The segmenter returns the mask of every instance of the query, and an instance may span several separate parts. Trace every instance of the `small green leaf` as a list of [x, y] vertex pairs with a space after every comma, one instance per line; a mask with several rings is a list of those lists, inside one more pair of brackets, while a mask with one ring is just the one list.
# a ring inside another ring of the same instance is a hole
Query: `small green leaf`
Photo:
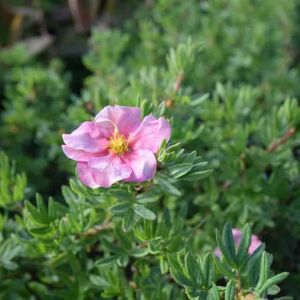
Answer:
[[263, 252], [261, 259], [260, 269], [259, 280], [256, 287], [256, 290], [260, 290], [260, 289], [264, 284], [267, 280], [269, 276], [269, 261], [268, 254], [265, 252]]
[[213, 283], [209, 293], [208, 300], [221, 300], [219, 291], [215, 283]]
[[206, 170], [197, 172], [189, 174], [188, 174], [182, 178], [183, 180], [190, 181], [195, 181], [203, 179], [210, 175], [213, 171], [211, 170]]
[[161, 274], [166, 274], [168, 271], [169, 270], [169, 266], [167, 260], [165, 258], [161, 256], [159, 259], [160, 264], [160, 268]]
[[235, 262], [230, 251], [225, 245], [219, 232], [217, 230], [216, 232], [216, 239], [218, 246], [220, 249], [224, 259], [233, 267], [235, 266]]
[[188, 276], [195, 284], [195, 285], [199, 284], [200, 274], [199, 276], [199, 271], [200, 267], [196, 259], [189, 253], [188, 252], [185, 256], [185, 268], [187, 272]]
[[122, 248], [125, 250], [123, 251], [130, 250], [132, 247], [132, 241], [133, 243], [131, 236], [127, 233], [122, 230], [121, 226], [117, 225], [116, 227], [115, 225], [115, 230], [114, 230], [116, 238], [122, 243]]
[[278, 285], [274, 285], [270, 287], [267, 292], [268, 295], [277, 295], [280, 291], [280, 287]]
[[100, 259], [95, 262], [95, 266], [98, 267], [109, 266], [117, 262], [117, 260], [121, 257], [118, 255], [113, 255], [111, 256], [105, 257]]
[[251, 241], [251, 230], [249, 225], [247, 224], [246, 224], [243, 229], [242, 233], [242, 237], [237, 253], [237, 262], [241, 265], [247, 256]]
[[148, 220], [154, 220], [156, 217], [156, 215], [150, 210], [143, 206], [139, 204], [134, 204], [133, 207], [134, 212], [141, 217]]
[[131, 230], [135, 223], [135, 215], [132, 209], [129, 209], [125, 214], [123, 219], [122, 222], [122, 227], [124, 231], [128, 231]]
[[275, 285], [284, 280], [288, 277], [289, 273], [288, 272], [284, 272], [270, 278], [258, 289], [256, 289], [257, 294], [262, 295], [272, 286]]
[[146, 193], [144, 193], [137, 195], [137, 201], [139, 204], [143, 204], [152, 203], [158, 201], [161, 195], [156, 192], [153, 190]]
[[94, 285], [103, 289], [108, 287], [110, 286], [109, 282], [104, 278], [96, 275], [92, 275], [94, 274], [90, 275], [90, 280]]
[[247, 260], [243, 262], [242, 266], [240, 267], [240, 271], [244, 274], [248, 274], [254, 266], [257, 263], [261, 256], [265, 248], [265, 246], [266, 245], [262, 244], [251, 254], [251, 256], [247, 258]]
[[112, 213], [117, 215], [121, 215], [127, 212], [127, 211], [131, 206], [129, 202], [121, 202], [123, 203], [119, 203], [111, 207], [110, 209]]
[[224, 275], [228, 278], [231, 279], [235, 278], [235, 274], [225, 263], [221, 263], [221, 262], [218, 257], [214, 256], [213, 257], [216, 268], [219, 272], [220, 273]]
[[172, 166], [169, 167], [169, 172], [170, 176], [175, 178], [179, 178], [183, 176], [187, 173], [192, 169], [193, 165], [192, 163], [182, 163], [180, 164], [179, 164]]
[[137, 248], [135, 249], [130, 252], [131, 256], [136, 257], [142, 257], [146, 256], [149, 252], [149, 249], [147, 248]]
[[171, 273], [175, 281], [179, 284], [186, 287], [190, 287], [194, 285], [193, 284], [192, 281], [188, 278], [186, 276], [178, 260], [180, 258], [175, 255], [171, 255], [169, 256], [169, 260], [171, 271]]
[[225, 300], [235, 300], [235, 296], [236, 286], [234, 281], [232, 280], [231, 280], [227, 283], [225, 291]]
[[[235, 242], [233, 236], [231, 225], [228, 223], [226, 223], [224, 228], [222, 236], [224, 245], [226, 250], [226, 254], [225, 252], [224, 255], [228, 260], [228, 262], [233, 263], [233, 266], [236, 262], [236, 255]], [[227, 257], [228, 256], [230, 257]]]
[[213, 254], [211, 253], [207, 253], [204, 257], [202, 263], [202, 265], [203, 275], [206, 287], [209, 288], [211, 285], [215, 272], [213, 261]]
[[167, 178], [161, 174], [157, 174], [157, 175], [154, 179], [154, 183], [158, 185], [161, 189], [169, 194], [176, 196], [181, 196], [181, 192], [167, 180]]

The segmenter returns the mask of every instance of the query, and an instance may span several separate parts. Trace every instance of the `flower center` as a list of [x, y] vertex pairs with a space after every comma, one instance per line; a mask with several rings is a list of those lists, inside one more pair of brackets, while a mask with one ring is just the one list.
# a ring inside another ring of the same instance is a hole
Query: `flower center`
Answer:
[[117, 132], [114, 136], [109, 139], [108, 146], [109, 151], [110, 151], [115, 154], [120, 155], [128, 151], [128, 143], [124, 135], [122, 135], [118, 133]]

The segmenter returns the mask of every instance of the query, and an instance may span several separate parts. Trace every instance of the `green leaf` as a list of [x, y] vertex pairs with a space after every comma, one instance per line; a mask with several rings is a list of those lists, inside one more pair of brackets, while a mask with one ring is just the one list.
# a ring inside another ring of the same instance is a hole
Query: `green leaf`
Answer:
[[213, 282], [212, 287], [210, 290], [208, 300], [221, 300], [220, 294], [218, 289], [215, 283], [214, 284]]
[[227, 283], [225, 291], [225, 300], [235, 300], [235, 296], [236, 286], [235, 282], [232, 280], [231, 280]]
[[259, 290], [264, 284], [267, 280], [269, 276], [269, 266], [270, 266], [269, 262], [269, 258], [267, 253], [265, 252], [263, 252], [261, 259], [260, 269], [259, 280], [256, 287], [256, 290]]
[[136, 257], [142, 257], [146, 256], [149, 252], [149, 249], [147, 248], [137, 248], [135, 249], [130, 252], [131, 256]]
[[251, 254], [250, 258], [249, 256], [245, 262], [244, 260], [244, 262], [240, 268], [240, 271], [244, 274], [246, 275], [251, 272], [251, 271], [260, 258], [265, 248], [265, 246], [266, 245], [262, 244]]
[[200, 275], [199, 274], [200, 267], [196, 259], [189, 253], [188, 252], [185, 256], [185, 268], [187, 272], [188, 277], [193, 281], [195, 285], [198, 284], [199, 284]]
[[72, 203], [76, 198], [76, 194], [67, 186], [63, 186], [62, 189], [62, 193], [67, 203]]
[[158, 201], [161, 195], [155, 191], [153, 190], [151, 190], [151, 191], [137, 195], [136, 199], [139, 204], [143, 204], [152, 203]]
[[155, 184], [159, 185], [163, 190], [169, 194], [176, 196], [181, 196], [181, 192], [166, 179], [161, 176], [157, 175], [154, 179]]
[[231, 279], [235, 278], [235, 273], [224, 263], [220, 261], [218, 257], [214, 256], [213, 257], [216, 268], [219, 272], [220, 273], [226, 276], [227, 278]]
[[132, 209], [129, 209], [125, 214], [122, 221], [122, 227], [124, 231], [128, 231], [131, 230], [135, 223], [135, 215]]
[[192, 163], [182, 163], [180, 164], [179, 164], [172, 166], [169, 167], [169, 172], [170, 176], [175, 178], [179, 178], [183, 176], [187, 173], [192, 169], [193, 165]]
[[93, 284], [98, 287], [103, 289], [108, 287], [110, 286], [109, 282], [104, 278], [96, 275], [91, 274], [89, 278], [92, 283]]
[[232, 266], [230, 267], [235, 267], [235, 262], [233, 257], [232, 256], [231, 250], [226, 247], [219, 232], [217, 230], [216, 233], [216, 239], [218, 246], [220, 249], [224, 259]]
[[270, 287], [267, 292], [268, 295], [277, 295], [280, 291], [280, 287], [278, 285], [274, 285]]
[[134, 204], [133, 207], [134, 212], [141, 217], [148, 220], [154, 220], [156, 217], [156, 215], [150, 210], [143, 206], [139, 204]]
[[197, 152], [195, 151], [191, 151], [193, 152], [187, 153], [181, 156], [185, 159], [183, 159], [183, 163], [189, 163], [193, 164], [197, 156]]
[[162, 255], [160, 258], [159, 256], [160, 268], [161, 274], [166, 274], [168, 272], [169, 268], [168, 262]]
[[130, 235], [122, 230], [121, 226], [118, 224], [115, 228], [114, 232], [117, 240], [119, 240], [122, 244], [122, 248], [126, 251], [130, 250], [132, 247], [133, 241]]
[[226, 223], [224, 228], [222, 236], [224, 245], [226, 250], [226, 256], [224, 252], [224, 256], [227, 258], [228, 262], [232, 263], [233, 265], [234, 266], [236, 262], [236, 255], [235, 242], [233, 237], [232, 228], [230, 224], [228, 223]]
[[208, 253], [204, 256], [202, 264], [203, 276], [206, 287], [209, 288], [211, 285], [215, 272], [213, 261], [213, 255], [212, 253]]
[[257, 294], [262, 295], [272, 286], [275, 285], [284, 280], [289, 276], [289, 273], [287, 272], [283, 272], [270, 278], [258, 289], [255, 289], [257, 293]]
[[132, 205], [128, 202], [121, 202], [123, 203], [119, 203], [115, 205], [110, 208], [111, 212], [116, 215], [121, 215], [127, 212], [128, 210], [131, 206]]
[[100, 259], [95, 262], [95, 266], [98, 267], [109, 266], [115, 264], [120, 257], [119, 255], [114, 255], [106, 257]]
[[170, 255], [169, 258], [169, 262], [171, 270], [171, 274], [176, 282], [181, 285], [187, 287], [191, 287], [193, 286], [193, 282], [188, 278], [186, 276], [184, 273], [183, 269], [180, 264], [178, 260], [180, 258], [175, 255]]
[[243, 229], [242, 233], [242, 237], [237, 253], [237, 261], [239, 265], [242, 265], [245, 259], [248, 255], [248, 251], [250, 246], [251, 240], [251, 230], [249, 225], [247, 224], [246, 224]]
[[209, 176], [213, 171], [214, 170], [206, 170], [197, 172], [194, 173], [188, 174], [182, 178], [183, 180], [188, 181], [195, 181], [203, 179]]

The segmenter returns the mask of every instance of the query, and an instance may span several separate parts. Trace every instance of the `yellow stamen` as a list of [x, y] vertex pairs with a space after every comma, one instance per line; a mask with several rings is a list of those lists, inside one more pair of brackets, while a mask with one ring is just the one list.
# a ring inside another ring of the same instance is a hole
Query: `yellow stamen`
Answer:
[[115, 133], [114, 136], [109, 139], [108, 147], [109, 151], [110, 151], [115, 154], [120, 155], [128, 151], [128, 143], [124, 135], [118, 134], [120, 133]]

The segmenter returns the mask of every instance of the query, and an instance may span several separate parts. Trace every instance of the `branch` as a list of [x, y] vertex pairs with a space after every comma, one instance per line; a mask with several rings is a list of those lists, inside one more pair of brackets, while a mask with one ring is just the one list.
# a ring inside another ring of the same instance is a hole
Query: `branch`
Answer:
[[99, 233], [104, 230], [113, 228], [113, 224], [110, 222], [104, 222], [103, 224], [97, 225], [92, 228], [91, 228], [86, 231], [80, 234], [82, 235], [80, 236], [87, 237], [93, 236]]
[[176, 79], [174, 90], [176, 94], [178, 92], [181, 86], [181, 84], [184, 78], [183, 74], [179, 74]]
[[296, 131], [295, 128], [290, 128], [278, 141], [272, 142], [268, 148], [267, 147], [267, 152], [271, 153], [272, 152], [276, 150], [277, 148], [285, 143], [294, 135]]

